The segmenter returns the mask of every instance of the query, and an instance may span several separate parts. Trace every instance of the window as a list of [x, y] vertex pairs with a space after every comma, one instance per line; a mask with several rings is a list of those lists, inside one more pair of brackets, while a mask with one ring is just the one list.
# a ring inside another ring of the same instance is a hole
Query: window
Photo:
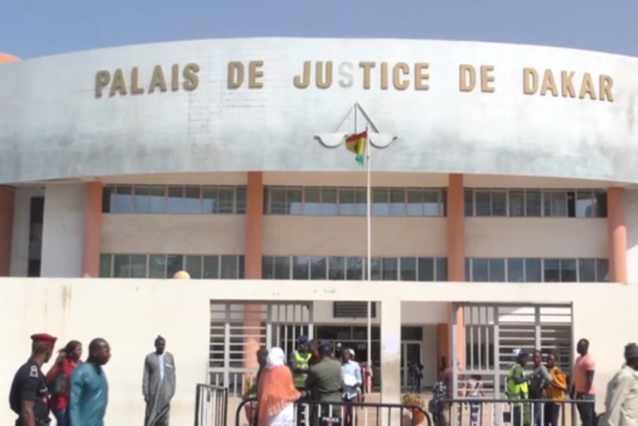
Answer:
[[101, 254], [100, 259], [100, 278], [152, 278], [161, 279], [172, 278], [177, 271], [186, 270], [193, 279], [243, 279], [244, 255], [206, 256], [197, 255], [161, 254]]
[[246, 202], [246, 187], [211, 187], [185, 186], [117, 185], [105, 187], [103, 197], [103, 213], [142, 214], [245, 214]]
[[[366, 194], [366, 188], [344, 187], [315, 187], [293, 188], [272, 186], [264, 189], [264, 214], [283, 215], [365, 216], [367, 211]], [[371, 216], [396, 216], [439, 217], [446, 215], [446, 191], [439, 189], [407, 188], [371, 188]]]
[[553, 189], [549, 190], [533, 189], [465, 189], [465, 216], [488, 217], [572, 217], [583, 218], [606, 217], [607, 211], [606, 192], [602, 190], [581, 189], [577, 190], [571, 190]]
[[510, 258], [504, 259], [492, 258], [488, 259], [474, 258], [466, 258], [466, 281], [483, 282], [603, 282], [608, 281], [608, 261], [604, 259], [566, 259]]

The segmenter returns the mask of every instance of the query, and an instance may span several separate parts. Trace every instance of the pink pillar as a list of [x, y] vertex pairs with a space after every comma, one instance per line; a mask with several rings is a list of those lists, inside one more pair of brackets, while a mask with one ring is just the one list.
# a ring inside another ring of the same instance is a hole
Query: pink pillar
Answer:
[[0, 186], [0, 276], [10, 276], [13, 229], [13, 224], [15, 204], [15, 189], [12, 187]]
[[82, 272], [82, 277], [99, 277], [102, 225], [102, 214], [103, 186], [101, 182], [90, 182], [86, 184], [85, 191], [84, 216], [84, 238], [83, 249]]
[[[465, 217], [464, 200], [464, 186], [462, 174], [450, 174], [447, 192], [447, 251], [448, 273], [448, 281], [462, 282], [465, 281], [465, 245], [464, 222]], [[449, 346], [448, 355], [449, 353], [448, 361], [452, 359], [452, 351], [456, 349], [458, 362], [463, 366], [464, 364], [465, 348], [463, 320], [463, 311], [460, 309], [453, 311], [451, 303], [448, 309], [448, 332], [450, 336], [447, 343]], [[457, 332], [456, 341], [453, 341], [451, 334], [452, 328], [452, 323], [455, 318], [457, 325]]]
[[627, 284], [627, 234], [625, 214], [625, 189], [617, 187], [610, 187], [607, 192], [608, 218], [609, 261], [609, 281], [623, 284]]

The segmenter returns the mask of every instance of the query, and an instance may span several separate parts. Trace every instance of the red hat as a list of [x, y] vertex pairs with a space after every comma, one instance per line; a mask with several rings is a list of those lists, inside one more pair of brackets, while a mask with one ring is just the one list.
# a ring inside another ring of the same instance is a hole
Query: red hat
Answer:
[[35, 342], [46, 345], [50, 346], [54, 346], [57, 339], [57, 338], [46, 333], [40, 333], [38, 334], [33, 334], [31, 337], [32, 341]]

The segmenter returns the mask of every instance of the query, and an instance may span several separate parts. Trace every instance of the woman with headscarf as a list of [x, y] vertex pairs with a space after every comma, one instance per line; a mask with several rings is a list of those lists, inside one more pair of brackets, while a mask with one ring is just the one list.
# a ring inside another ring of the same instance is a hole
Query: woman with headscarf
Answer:
[[294, 385], [291, 371], [285, 364], [285, 356], [282, 348], [272, 348], [268, 352], [266, 367], [262, 373], [258, 386], [259, 426], [289, 426], [294, 424], [294, 402], [302, 396], [300, 392], [296, 390]]

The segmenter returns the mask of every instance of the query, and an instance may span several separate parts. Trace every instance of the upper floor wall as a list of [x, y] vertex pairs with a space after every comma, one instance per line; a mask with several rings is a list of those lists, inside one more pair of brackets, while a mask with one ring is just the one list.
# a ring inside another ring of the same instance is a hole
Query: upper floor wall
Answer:
[[0, 183], [78, 177], [128, 174], [221, 171], [360, 171], [351, 153], [342, 148], [327, 149], [315, 139], [316, 134], [360, 132], [368, 121], [381, 132], [398, 138], [385, 150], [374, 149], [372, 164], [375, 171], [427, 172], [561, 177], [638, 183], [638, 171], [631, 161], [638, 153], [634, 128], [638, 122], [638, 59], [608, 54], [555, 48], [482, 43], [410, 40], [281, 39], [196, 40], [192, 41], [107, 49], [41, 58], [1, 66], [0, 75]]

